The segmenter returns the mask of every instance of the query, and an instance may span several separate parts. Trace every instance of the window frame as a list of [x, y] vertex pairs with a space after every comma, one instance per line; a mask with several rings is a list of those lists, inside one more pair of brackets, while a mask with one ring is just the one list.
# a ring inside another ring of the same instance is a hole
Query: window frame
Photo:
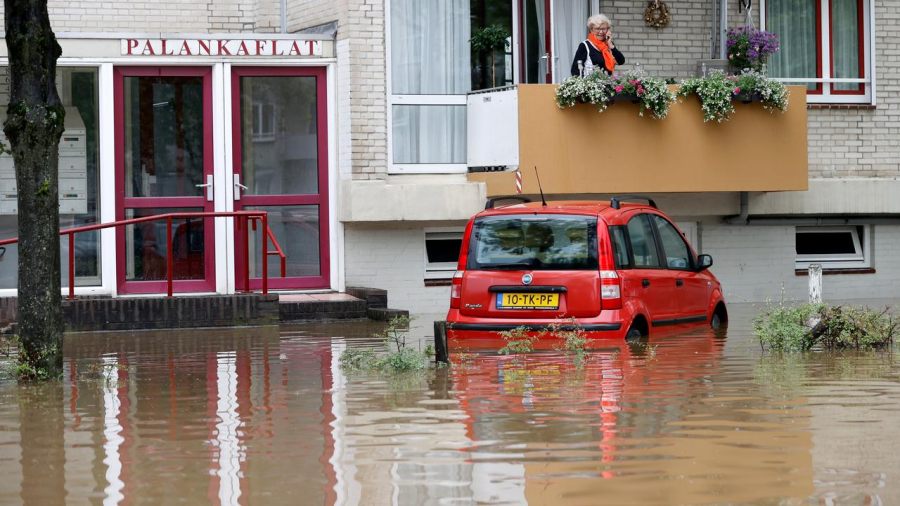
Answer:
[[[824, 271], [831, 270], [850, 269], [871, 268], [872, 264], [872, 238], [871, 227], [867, 225], [861, 226], [850, 225], [844, 226], [807, 227], [799, 226], [795, 227], [795, 270], [806, 270], [812, 264], [820, 264]], [[803, 233], [832, 233], [837, 234], [850, 233], [855, 250], [854, 254], [814, 254], [802, 255], [796, 252], [796, 236]]]
[[[252, 108], [253, 122], [251, 126], [251, 137], [254, 142], [271, 142], [276, 140], [277, 111], [273, 103], [257, 101], [252, 103]], [[265, 121], [267, 108], [270, 114], [269, 121]]]
[[460, 240], [460, 251], [462, 248], [462, 242], [464, 238], [464, 227], [442, 227], [440, 228], [425, 228], [423, 236], [423, 251], [424, 273], [424, 279], [429, 280], [450, 280], [457, 269], [458, 265], [458, 260], [453, 262], [431, 262], [428, 257], [427, 243], [431, 239], [439, 240], [456, 239]]
[[[856, 0], [860, 14], [858, 18], [860, 43], [860, 78], [833, 78], [834, 59], [832, 52], [832, 37], [831, 26], [832, 0], [817, 0], [817, 41], [816, 62], [817, 74], [816, 78], [775, 78], [787, 85], [801, 85], [816, 84], [816, 90], [807, 90], [807, 102], [811, 104], [876, 104], [876, 79], [874, 50], [875, 19], [872, 0]], [[760, 26], [767, 28], [767, 3], [773, 0], [760, 0]], [[863, 90], [834, 90], [834, 84], [860, 83]]]
[[[673, 223], [661, 215], [647, 213], [652, 216], [651, 221], [657, 241], [657, 244], [660, 251], [661, 261], [664, 261], [664, 268], [669, 270], [686, 271], [694, 271], [697, 260], [695, 253], [686, 239], [683, 232]], [[668, 254], [666, 250], [665, 241], [662, 234], [659, 221], [668, 224], [675, 233], [675, 238], [681, 241], [681, 244], [685, 249], [687, 256], [687, 265], [681, 268], [677, 267], [673, 267], [669, 265]]]
[[387, 147], [387, 174], [465, 174], [468, 170], [468, 163], [394, 163], [394, 156], [393, 133], [394, 125], [393, 116], [394, 106], [401, 105], [411, 106], [424, 105], [466, 106], [466, 94], [438, 94], [428, 95], [400, 94], [394, 95], [393, 90], [392, 55], [392, 33], [391, 24], [392, 15], [391, 11], [392, 5], [391, 0], [386, 0], [384, 8], [384, 23], [386, 95], [386, 113], [387, 127], [386, 131]]

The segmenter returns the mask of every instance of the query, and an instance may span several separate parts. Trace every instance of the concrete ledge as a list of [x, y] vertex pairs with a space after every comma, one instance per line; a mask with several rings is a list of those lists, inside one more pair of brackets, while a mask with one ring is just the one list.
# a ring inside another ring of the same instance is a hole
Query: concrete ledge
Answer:
[[483, 183], [466, 181], [464, 174], [457, 177], [442, 175], [432, 176], [393, 176], [390, 182], [380, 181], [342, 181], [341, 186], [341, 206], [339, 219], [344, 222], [440, 221], [455, 220], [466, 220], [473, 214], [483, 209], [486, 197], [486, 188]]
[[375, 308], [371, 307], [367, 309], [367, 315], [369, 319], [377, 321], [390, 321], [396, 317], [409, 317], [409, 311], [405, 310], [385, 308]]

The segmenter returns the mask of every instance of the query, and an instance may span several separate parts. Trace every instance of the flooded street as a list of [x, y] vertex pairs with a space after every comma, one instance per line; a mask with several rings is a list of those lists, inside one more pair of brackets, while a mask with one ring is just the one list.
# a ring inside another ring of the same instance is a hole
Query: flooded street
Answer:
[[[583, 368], [554, 350], [513, 357], [456, 348], [451, 368], [398, 377], [341, 371], [338, 358], [345, 348], [378, 345], [370, 336], [383, 327], [365, 322], [241, 329], [67, 335], [65, 379], [62, 383], [24, 387], [5, 380], [0, 387], [0, 504], [412, 504], [900, 504], [900, 363], [895, 352], [779, 355], [763, 354], [749, 327], [755, 307], [734, 305], [726, 338], [704, 329], [651, 340], [645, 347], [606, 342], [589, 354]], [[430, 340], [432, 317], [416, 320], [411, 334], [417, 346]]]

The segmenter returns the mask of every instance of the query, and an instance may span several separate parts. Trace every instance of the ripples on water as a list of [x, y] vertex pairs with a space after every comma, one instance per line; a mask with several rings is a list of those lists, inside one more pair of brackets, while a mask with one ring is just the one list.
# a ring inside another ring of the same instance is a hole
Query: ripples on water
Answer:
[[[785, 356], [763, 355], [749, 332], [748, 319], [736, 317], [725, 339], [702, 329], [655, 339], [643, 346], [599, 342], [581, 368], [563, 354], [550, 350], [516, 358], [457, 347], [452, 368], [394, 378], [362, 373], [346, 374], [336, 365], [342, 349], [378, 345], [370, 337], [379, 327], [363, 323], [183, 332], [67, 336], [65, 382], [22, 388], [8, 382], [0, 385], [0, 504], [94, 503], [279, 504], [899, 504], [900, 368], [893, 353]], [[423, 342], [426, 333], [417, 327], [415, 338]]]

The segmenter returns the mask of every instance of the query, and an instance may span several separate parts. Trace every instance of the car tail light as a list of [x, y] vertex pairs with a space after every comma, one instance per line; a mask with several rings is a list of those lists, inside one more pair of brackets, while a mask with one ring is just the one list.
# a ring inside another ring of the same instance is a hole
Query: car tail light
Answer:
[[461, 287], [464, 271], [458, 270], [454, 273], [451, 284], [450, 305], [450, 309], [460, 309], [461, 291]]
[[600, 285], [601, 309], [620, 309], [622, 306], [620, 278], [615, 270], [602, 270], [600, 273]]
[[[613, 253], [611, 239], [607, 233], [601, 234], [600, 251], [600, 285], [601, 309], [621, 309], [622, 305], [621, 281], [617, 273]], [[602, 233], [606, 231], [601, 229]]]

